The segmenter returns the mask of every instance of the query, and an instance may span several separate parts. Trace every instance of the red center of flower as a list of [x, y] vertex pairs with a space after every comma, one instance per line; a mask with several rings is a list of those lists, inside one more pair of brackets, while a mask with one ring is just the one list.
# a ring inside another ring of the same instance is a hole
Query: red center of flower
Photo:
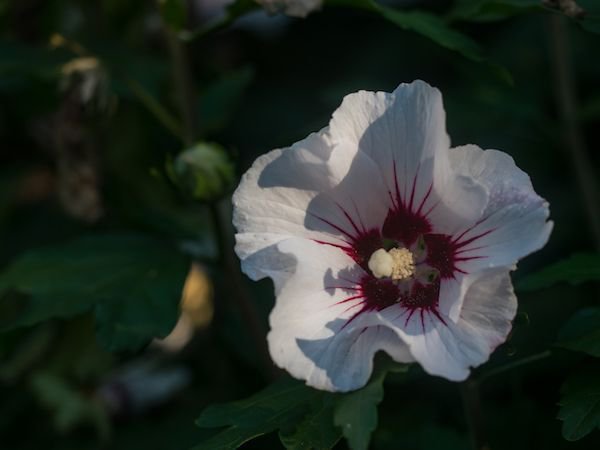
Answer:
[[[347, 233], [348, 242], [345, 246], [318, 241], [324, 244], [333, 245], [343, 250], [368, 273], [360, 279], [357, 284], [349, 289], [353, 295], [341, 301], [341, 303], [354, 302], [348, 307], [356, 310], [349, 322], [365, 311], [380, 311], [394, 305], [398, 305], [405, 312], [407, 322], [417, 311], [421, 313], [428, 311], [439, 317], [438, 307], [440, 280], [444, 278], [452, 278], [457, 270], [455, 263], [458, 249], [451, 236], [431, 233], [432, 227], [429, 221], [424, 215], [409, 211], [401, 205], [389, 211], [381, 231], [374, 229], [367, 230], [357, 226], [352, 234]], [[374, 252], [391, 244], [395, 247], [413, 249], [415, 253], [421, 253], [417, 266], [417, 273], [410, 279], [398, 281], [387, 278], [376, 278], [368, 268], [369, 259]]]
[[[483, 256], [464, 256], [465, 246], [483, 235], [460, 241], [469, 230], [456, 238], [449, 235], [433, 233], [433, 227], [427, 216], [434, 209], [435, 205], [424, 212], [424, 206], [431, 193], [431, 186], [419, 204], [414, 203], [414, 186], [409, 200], [403, 200], [396, 185], [396, 194], [392, 199], [392, 205], [380, 230], [375, 228], [366, 229], [359, 220], [353, 220], [348, 212], [338, 205], [352, 227], [352, 233], [321, 218], [321, 220], [344, 234], [346, 243], [341, 244], [319, 241], [320, 243], [337, 247], [344, 251], [362, 267], [367, 274], [350, 286], [336, 286], [354, 293], [339, 303], [349, 303], [349, 309], [355, 310], [348, 323], [364, 312], [381, 310], [397, 305], [401, 316], [406, 317], [406, 323], [417, 311], [423, 323], [423, 313], [430, 312], [444, 322], [439, 312], [439, 302], [440, 282], [444, 279], [454, 278], [457, 273], [467, 273], [456, 265], [462, 261], [479, 258]], [[394, 280], [385, 277], [379, 278], [373, 275], [368, 266], [369, 260], [376, 250], [389, 247], [405, 248], [410, 250], [415, 257], [416, 269], [413, 276], [400, 280]]]

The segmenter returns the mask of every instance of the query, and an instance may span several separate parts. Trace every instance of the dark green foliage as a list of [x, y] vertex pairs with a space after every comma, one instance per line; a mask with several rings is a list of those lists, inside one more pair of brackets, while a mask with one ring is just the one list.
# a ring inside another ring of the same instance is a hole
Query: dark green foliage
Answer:
[[[295, 428], [294, 424], [308, 414], [314, 397], [318, 395], [317, 391], [312, 390], [299, 381], [286, 378], [247, 399], [223, 405], [216, 405], [208, 407], [196, 421], [196, 425], [202, 428], [217, 428], [224, 427], [224, 429], [199, 445], [194, 449], [231, 449], [236, 448], [251, 439], [276, 430], [283, 430], [283, 439], [293, 445], [297, 445], [303, 431]], [[309, 423], [297, 427], [311, 427]], [[317, 409], [316, 415], [317, 419], [321, 413]], [[327, 433], [323, 433], [323, 438], [328, 439]]]
[[198, 105], [199, 116], [204, 119], [199, 124], [204, 133], [213, 133], [221, 130], [229, 123], [232, 115], [241, 101], [244, 93], [254, 78], [254, 71], [249, 65], [236, 71], [224, 74], [213, 83], [205, 87], [200, 94]]
[[573, 441], [578, 440], [586, 436], [596, 428], [600, 428], [600, 372], [598, 364], [576, 373], [568, 378], [561, 390], [560, 410], [557, 417], [563, 422], [562, 433], [566, 440]]
[[384, 6], [373, 0], [331, 0], [331, 4], [361, 9], [379, 14], [385, 19], [398, 26], [406, 30], [414, 31], [430, 39], [436, 43], [442, 46], [458, 52], [468, 58], [477, 61], [481, 61], [484, 59], [481, 47], [467, 36], [451, 28], [440, 18], [432, 14], [412, 11], [410, 12], [399, 10]]
[[512, 16], [526, 13], [543, 11], [543, 7], [540, 1], [534, 0], [458, 0], [448, 16], [452, 20], [465, 20], [481, 22], [491, 22], [508, 18]]
[[576, 254], [567, 259], [548, 266], [538, 272], [528, 276], [520, 281], [517, 285], [517, 289], [521, 291], [531, 291], [549, 287], [560, 282], [567, 282], [574, 285], [589, 281], [596, 281], [600, 280], [600, 254]]
[[335, 427], [332, 420], [333, 412], [333, 405], [334, 401], [333, 396], [326, 394], [316, 395], [312, 401], [309, 412], [299, 421], [295, 424], [291, 425], [288, 430], [282, 429], [279, 434], [280, 439], [285, 448], [291, 450], [330, 449], [341, 439], [341, 431]]
[[559, 338], [558, 345], [567, 349], [587, 353], [596, 357], [600, 357], [600, 308], [586, 308], [578, 311], [565, 325], [562, 329]]
[[231, 449], [260, 436], [278, 430], [281, 442], [288, 449], [298, 450], [309, 449], [331, 449], [343, 434], [350, 448], [354, 450], [367, 449], [373, 432], [377, 427], [378, 419], [377, 408], [384, 395], [383, 383], [388, 372], [406, 372], [407, 366], [392, 362], [388, 357], [377, 358], [377, 367], [373, 376], [366, 386], [356, 391], [342, 394], [335, 394], [315, 390], [298, 381], [287, 378], [282, 379], [260, 392], [244, 400], [222, 405], [209, 406], [195, 422], [200, 428], [210, 428], [226, 427], [200, 444], [196, 449], [210, 449], [214, 448]]
[[3, 312], [1, 326], [5, 330], [21, 326], [28, 326], [53, 318], [69, 317], [91, 310], [95, 313], [99, 340], [110, 350], [137, 349], [154, 336], [165, 336], [174, 326], [178, 313], [178, 305], [187, 269], [187, 259], [173, 246], [144, 236], [105, 235], [79, 238], [65, 244], [28, 252], [16, 259], [0, 276], [0, 307]]
[[383, 382], [385, 375], [384, 371], [373, 378], [365, 387], [357, 391], [343, 395], [337, 402], [334, 414], [334, 423], [341, 428], [343, 433], [347, 440], [350, 447], [355, 450], [367, 450], [372, 432], [376, 429], [378, 421], [377, 407], [384, 397]]

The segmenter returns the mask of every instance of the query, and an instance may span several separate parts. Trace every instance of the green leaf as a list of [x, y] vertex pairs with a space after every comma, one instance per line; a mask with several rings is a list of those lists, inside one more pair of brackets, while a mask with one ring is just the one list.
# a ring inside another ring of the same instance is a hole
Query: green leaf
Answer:
[[600, 254], [594, 253], [583, 253], [573, 255], [569, 258], [546, 267], [540, 271], [526, 277], [516, 284], [517, 289], [521, 291], [531, 291], [549, 287], [560, 282], [568, 282], [575, 285], [588, 281], [595, 281], [600, 280]]
[[573, 375], [567, 379], [561, 390], [560, 410], [557, 418], [563, 421], [562, 433], [564, 438], [570, 441], [575, 441], [584, 437], [596, 428], [600, 428], [600, 366], [596, 365]]
[[243, 94], [248, 86], [252, 81], [254, 77], [254, 70], [250, 67], [246, 67], [239, 70], [228, 73], [218, 78], [218, 80], [208, 86], [200, 93], [198, 105], [199, 116], [202, 118], [200, 125], [204, 134], [221, 130], [229, 121], [235, 109], [241, 101]]
[[334, 423], [341, 428], [343, 434], [347, 440], [351, 449], [356, 450], [367, 450], [372, 432], [376, 429], [378, 421], [377, 405], [383, 400], [384, 393], [383, 384], [386, 372], [382, 371], [371, 380], [366, 386], [359, 390], [343, 395], [339, 398], [335, 407], [334, 416]]
[[213, 436], [207, 440], [196, 446], [194, 446], [192, 450], [228, 450], [237, 449], [245, 443], [272, 431], [274, 430], [270, 430], [265, 431], [258, 427], [254, 428], [240, 427], [234, 425], [229, 427]]
[[292, 429], [285, 432], [280, 432], [280, 439], [286, 449], [292, 450], [330, 449], [334, 447], [341, 437], [341, 430], [333, 425], [333, 395], [324, 393], [317, 398], [313, 402], [311, 411]]
[[6, 41], [0, 43], [0, 77], [12, 74], [22, 76], [32, 76], [46, 79], [50, 79], [61, 76], [61, 67], [74, 56], [71, 52], [63, 48], [53, 49], [49, 47], [37, 47], [15, 42]]
[[405, 373], [408, 369], [408, 365], [395, 362], [386, 355], [381, 353], [376, 356], [374, 364], [376, 368], [368, 384], [364, 387], [358, 390], [338, 396], [334, 409], [334, 424], [342, 429], [343, 434], [352, 450], [362, 450], [368, 448], [372, 432], [376, 429], [378, 421], [377, 405], [382, 401], [384, 394], [383, 383], [388, 373]]
[[600, 357], [600, 308], [586, 308], [575, 313], [562, 329], [560, 333], [558, 345], [565, 348], [575, 351], [587, 353], [596, 357]]
[[[416, 32], [430, 39], [437, 44], [441, 46], [457, 52], [467, 58], [477, 62], [487, 62], [480, 45], [472, 39], [447, 25], [440, 17], [426, 12], [418, 11], [402, 11], [382, 5], [374, 0], [329, 0], [328, 4], [335, 6], [342, 6], [356, 8], [369, 11], [380, 15], [387, 20], [403, 29]], [[493, 70], [506, 81], [512, 84], [512, 78], [506, 69], [494, 64], [490, 64]]]
[[428, 38], [439, 45], [454, 51], [473, 61], [487, 64], [497, 76], [509, 84], [513, 84], [512, 76], [505, 67], [488, 62], [480, 45], [468, 36], [450, 27], [446, 22], [436, 15], [420, 11], [402, 11], [382, 5], [374, 0], [329, 0], [328, 4], [335, 6], [343, 6], [356, 8], [369, 11], [380, 15], [387, 20], [405, 30], [414, 31]]
[[220, 405], [214, 405], [207, 408], [196, 421], [196, 425], [202, 428], [210, 428], [227, 427], [194, 448], [195, 450], [208, 449], [233, 449], [254, 438], [281, 428], [288, 429], [294, 421], [306, 415], [311, 401], [318, 391], [312, 390], [299, 381], [286, 378], [277, 382], [258, 393], [244, 400]]
[[360, 449], [367, 448], [371, 433], [377, 425], [377, 405], [383, 397], [383, 381], [387, 372], [405, 372], [408, 366], [395, 363], [388, 357], [377, 358], [377, 369], [370, 383], [362, 389], [348, 394], [333, 394], [315, 390], [306, 386], [302, 382], [288, 378], [280, 380], [262, 391], [244, 400], [208, 407], [196, 421], [197, 426], [204, 428], [222, 428], [195, 448], [195, 450], [222, 449], [234, 449], [254, 438], [277, 430], [284, 446], [289, 449], [323, 449], [332, 448], [337, 442], [342, 434], [347, 438], [351, 449]]
[[111, 351], [133, 350], [143, 347], [152, 337], [166, 337], [175, 325], [179, 314], [179, 301], [184, 278], [175, 285], [173, 280], [179, 279], [185, 272], [182, 267], [173, 266], [171, 274], [165, 267], [152, 285], [138, 286], [128, 293], [121, 296], [115, 295], [112, 300], [97, 303], [94, 310], [96, 321], [96, 332], [98, 340], [104, 347]]
[[487, 22], [503, 20], [513, 16], [530, 12], [541, 11], [545, 10], [539, 0], [460, 0], [454, 3], [456, 4], [447, 17], [451, 20], [464, 20], [480, 22]]
[[109, 349], [135, 349], [154, 336], [164, 336], [173, 328], [178, 316], [178, 305], [188, 266], [186, 258], [176, 249], [165, 243], [145, 236], [125, 235], [105, 235], [79, 238], [63, 245], [29, 251], [15, 260], [0, 277], [0, 329], [5, 330], [34, 324], [52, 318], [67, 317], [91, 310], [95, 312], [98, 337]]
[[600, 34], [600, 16], [596, 15], [592, 16], [587, 16], [583, 18], [580, 22], [582, 27], [587, 31]]
[[382, 16], [404, 29], [411, 30], [416, 32], [432, 40], [436, 43], [451, 50], [456, 51], [468, 58], [478, 62], [484, 61], [482, 49], [476, 42], [467, 36], [449, 27], [438, 17], [428, 13], [415, 11], [407, 12], [403, 12], [379, 6], [377, 8]]

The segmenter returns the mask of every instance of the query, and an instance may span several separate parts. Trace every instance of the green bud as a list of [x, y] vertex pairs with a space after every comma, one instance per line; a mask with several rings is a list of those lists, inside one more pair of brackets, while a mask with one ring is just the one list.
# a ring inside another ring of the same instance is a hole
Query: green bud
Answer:
[[185, 192], [195, 199], [205, 201], [213, 200], [220, 197], [230, 190], [234, 182], [234, 167], [225, 150], [217, 144], [200, 142], [179, 154], [173, 162], [168, 165], [167, 170], [172, 180]]

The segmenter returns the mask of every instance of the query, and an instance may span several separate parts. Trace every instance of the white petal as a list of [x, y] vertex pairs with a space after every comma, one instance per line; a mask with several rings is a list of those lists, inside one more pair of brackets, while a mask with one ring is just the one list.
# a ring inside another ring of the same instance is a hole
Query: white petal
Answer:
[[[236, 251], [242, 262], [242, 269], [253, 279], [263, 278], [271, 266], [278, 264], [280, 256], [276, 253], [275, 244], [290, 237], [300, 237], [341, 244], [350, 240], [348, 236], [358, 234], [357, 229], [380, 228], [387, 213], [386, 194], [377, 168], [369, 158], [346, 146], [332, 147], [325, 130], [295, 144], [291, 148], [274, 150], [258, 158], [244, 176], [233, 197], [234, 211], [233, 222], [238, 231], [236, 238]], [[367, 185], [360, 180], [371, 180]]]
[[465, 294], [475, 278], [473, 275], [465, 275], [458, 273], [452, 278], [440, 279], [439, 309], [442, 314], [449, 317], [453, 322], [457, 323], [462, 306]]
[[354, 321], [347, 322], [360, 308], [361, 299], [343, 301], [357, 295], [356, 291], [340, 289], [332, 286], [351, 286], [346, 280], [358, 279], [365, 273], [348, 257], [337, 249], [300, 239], [289, 239], [277, 245], [281, 252], [289, 255], [296, 261], [293, 274], [281, 277], [271, 274], [277, 283], [277, 301], [270, 317], [271, 330], [268, 336], [269, 348], [273, 359], [278, 366], [284, 368], [296, 378], [303, 379], [312, 387], [333, 391], [346, 391], [359, 388], [367, 382], [371, 373], [373, 355], [379, 350], [387, 351], [396, 361], [412, 361], [411, 357], [402, 341], [390, 330], [377, 325], [370, 327], [363, 325], [363, 318], [370, 313], [360, 314]]
[[294, 372], [286, 366], [292, 375], [306, 380], [307, 385], [319, 389], [337, 392], [345, 392], [361, 388], [367, 383], [372, 373], [374, 354], [381, 350], [389, 354], [395, 361], [405, 363], [414, 362], [414, 358], [410, 354], [406, 345], [393, 331], [384, 326], [365, 326], [361, 328], [354, 327], [350, 329], [341, 328], [346, 321], [339, 319], [327, 324], [333, 333], [330, 337], [318, 340], [297, 339], [297, 344], [303, 355], [309, 359], [298, 372]]
[[[263, 233], [271, 235], [267, 243], [248, 239], [243, 245], [239, 245], [236, 249], [241, 259], [273, 243], [276, 235], [289, 236], [296, 232], [300, 236], [304, 236], [308, 233], [303, 224], [307, 206], [319, 190], [328, 190], [335, 181], [330, 179], [325, 162], [329, 157], [330, 149], [324, 135], [315, 133], [286, 150], [277, 149], [259, 157], [244, 175], [233, 196], [234, 213], [233, 222], [239, 233]], [[287, 187], [290, 183], [289, 179], [293, 179], [297, 187]]]
[[408, 84], [402, 84], [392, 93], [362, 91], [345, 97], [339, 109], [334, 112], [330, 127], [331, 140], [335, 143], [350, 143], [372, 159], [379, 167], [388, 191], [393, 195], [399, 194], [400, 200], [407, 209], [414, 212], [427, 213], [437, 233], [450, 233], [466, 222], [479, 218], [487, 197], [485, 190], [475, 179], [452, 172], [449, 167], [448, 154], [450, 143], [445, 127], [445, 113], [440, 92], [421, 80]]
[[[393, 93], [360, 91], [345, 97], [340, 107], [334, 113], [329, 127], [333, 143], [350, 143], [367, 155], [378, 165], [384, 178], [388, 191], [395, 193], [396, 184], [403, 198], [408, 202], [411, 194], [413, 181], [419, 170], [414, 203], [423, 199], [433, 179], [433, 157], [441, 154], [443, 158], [449, 147], [449, 139], [445, 129], [445, 115], [440, 91], [421, 81], [416, 81], [409, 84], [401, 84]], [[394, 179], [394, 167], [396, 174]]]
[[382, 311], [381, 316], [386, 323], [393, 328], [407, 344], [412, 355], [421, 364], [425, 371], [433, 375], [438, 375], [453, 381], [460, 381], [467, 378], [471, 367], [475, 367], [487, 361], [492, 351], [505, 340], [512, 327], [512, 321], [516, 313], [517, 303], [513, 290], [508, 271], [504, 269], [493, 269], [484, 272], [470, 287], [466, 294], [458, 322], [454, 323], [449, 317], [443, 317], [443, 322], [434, 313], [426, 312], [421, 315], [417, 310], [407, 322], [406, 315], [399, 317], [396, 311]]
[[[465, 224], [473, 223], [481, 216], [488, 198], [488, 193], [479, 181], [452, 171], [448, 165], [442, 165], [441, 158], [437, 158], [436, 165], [434, 188], [435, 195], [430, 196], [427, 204], [431, 205], [427, 218], [432, 223], [434, 233], [451, 235], [464, 228]], [[429, 211], [425, 206], [424, 210]]]
[[451, 164], [456, 172], [472, 178], [485, 187], [488, 192], [488, 200], [481, 217], [481, 223], [469, 229], [464, 235], [460, 234], [459, 242], [464, 243], [460, 257], [465, 258], [474, 258], [461, 262], [458, 267], [468, 272], [473, 272], [485, 268], [514, 265], [519, 259], [543, 247], [547, 241], [553, 226], [552, 222], [548, 222], [549, 212], [548, 203], [536, 194], [528, 176], [516, 166], [513, 159], [505, 153], [494, 150], [483, 150], [473, 145], [451, 149]]

